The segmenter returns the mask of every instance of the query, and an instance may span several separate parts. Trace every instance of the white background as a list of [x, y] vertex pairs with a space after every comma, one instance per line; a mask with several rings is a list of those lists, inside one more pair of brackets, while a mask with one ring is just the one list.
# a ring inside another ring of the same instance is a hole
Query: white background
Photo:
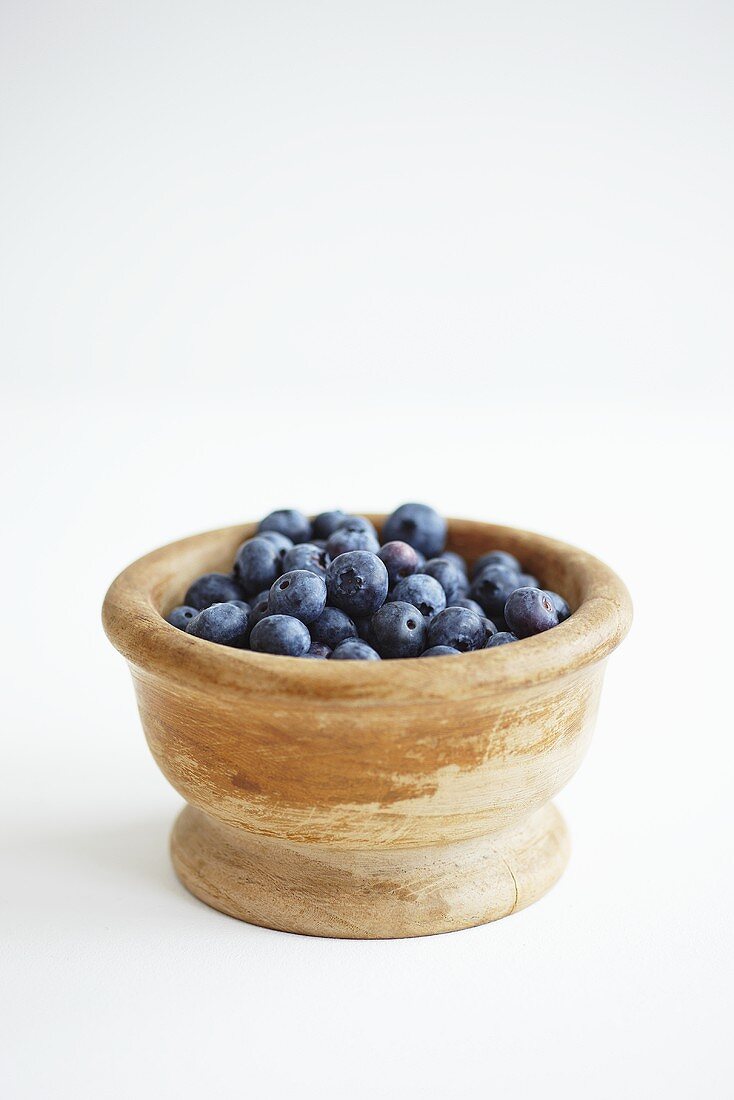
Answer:
[[[731, 1092], [731, 553], [733, 8], [728, 3], [164, 3], [3, 2], [0, 18], [0, 212], [3, 523], [3, 671], [0, 915], [2, 1097], [19, 1098], [358, 1097], [723, 1097]], [[583, 769], [559, 800], [573, 834], [573, 859], [558, 886], [536, 906], [491, 926], [425, 940], [366, 943], [311, 940], [249, 927], [205, 908], [178, 886], [166, 857], [167, 834], [179, 803], [146, 752], [124, 663], [103, 638], [98, 613], [107, 583], [131, 559], [169, 539], [285, 506], [385, 510], [405, 499], [425, 499], [446, 512], [540, 529], [598, 553], [628, 581], [637, 611], [632, 634], [611, 661], [594, 744]]]

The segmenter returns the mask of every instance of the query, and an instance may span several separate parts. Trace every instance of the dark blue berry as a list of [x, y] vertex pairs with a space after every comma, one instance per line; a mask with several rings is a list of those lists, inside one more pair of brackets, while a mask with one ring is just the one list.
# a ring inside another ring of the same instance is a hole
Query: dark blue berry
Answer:
[[429, 647], [448, 646], [462, 652], [473, 651], [484, 647], [487, 635], [483, 619], [472, 611], [461, 607], [449, 607], [435, 615], [428, 625], [428, 643]]
[[405, 658], [418, 656], [425, 648], [426, 630], [424, 617], [417, 608], [405, 602], [392, 602], [384, 605], [372, 617], [371, 626], [375, 647], [382, 658]]
[[504, 566], [497, 564], [489, 564], [475, 577], [470, 590], [470, 597], [480, 604], [486, 614], [496, 622], [496, 616], [503, 614], [505, 604], [510, 594], [517, 586], [517, 574]]
[[518, 640], [517, 636], [513, 633], [505, 631], [501, 631], [494, 634], [488, 638], [485, 648], [493, 648], [514, 642]]
[[441, 558], [447, 560], [463, 573], [468, 576], [468, 567], [466, 561], [461, 555], [454, 551], [446, 550], [441, 551]]
[[[487, 639], [500, 632], [498, 627], [492, 619], [482, 616], [482, 621], [484, 625]], [[506, 625], [502, 619], [503, 627]]]
[[425, 574], [414, 574], [398, 582], [391, 595], [391, 600], [408, 603], [419, 609], [424, 618], [429, 619], [446, 607], [446, 598], [443, 588], [436, 579]]
[[310, 648], [303, 656], [304, 658], [315, 659], [328, 659], [332, 651], [330, 647], [319, 642], [312, 641]]
[[555, 606], [546, 592], [534, 587], [520, 587], [511, 593], [505, 606], [505, 619], [510, 630], [520, 639], [536, 635], [558, 625], [559, 619]]
[[378, 538], [377, 530], [371, 520], [364, 516], [349, 514], [338, 527], [342, 528], [346, 528], [354, 530], [362, 530], [367, 532]]
[[188, 624], [197, 614], [198, 610], [191, 606], [187, 605], [181, 605], [172, 609], [170, 613], [166, 616], [166, 621], [178, 629], [185, 631]]
[[559, 594], [552, 591], [547, 591], [547, 594], [551, 600], [556, 610], [560, 622], [564, 621], [571, 615], [571, 610], [567, 601], [561, 596]]
[[256, 536], [242, 544], [238, 550], [235, 561], [235, 575], [247, 595], [252, 595], [270, 587], [281, 571], [280, 560], [277, 550], [269, 540]]
[[540, 587], [538, 579], [532, 574], [522, 572], [519, 573], [517, 578], [518, 582], [517, 587]]
[[371, 622], [372, 615], [356, 619], [355, 624], [359, 637], [366, 642], [373, 648], [375, 648], [375, 642], [372, 631]]
[[326, 551], [311, 543], [303, 543], [295, 546], [288, 550], [284, 556], [282, 566], [283, 572], [299, 569], [308, 570], [323, 578], [325, 576], [328, 559]]
[[479, 575], [486, 566], [493, 565], [501, 565], [515, 573], [520, 573], [522, 570], [522, 566], [516, 557], [509, 553], [501, 550], [494, 550], [480, 556], [473, 565], [471, 574], [473, 578]]
[[291, 539], [277, 531], [263, 531], [258, 533], [257, 537], [268, 540], [275, 548], [278, 559], [281, 564], [284, 557], [288, 550], [292, 549], [293, 543]]
[[251, 598], [250, 603], [251, 608], [250, 623], [251, 629], [258, 622], [269, 614], [269, 589], [268, 589]]
[[460, 651], [450, 646], [442, 645], [436, 645], [425, 650], [420, 656], [423, 657], [434, 657], [459, 655]]
[[393, 541], [384, 544], [379, 550], [378, 555], [385, 565], [388, 572], [389, 584], [391, 588], [401, 580], [417, 571], [419, 560], [416, 550], [407, 543], [400, 541]]
[[187, 633], [199, 638], [227, 646], [242, 648], [246, 647], [249, 627], [249, 614], [243, 607], [230, 602], [215, 603], [200, 611], [188, 624], [186, 628]]
[[229, 601], [235, 606], [240, 608], [246, 612], [248, 617], [248, 626], [247, 633], [249, 639], [249, 633], [252, 628], [253, 623], [252, 610], [249, 602], [239, 600]]
[[352, 617], [363, 617], [376, 611], [385, 601], [388, 589], [388, 574], [383, 562], [374, 554], [366, 551], [358, 550], [338, 555], [327, 567], [327, 585], [329, 601]]
[[440, 583], [445, 593], [447, 606], [456, 604], [457, 600], [465, 597], [469, 589], [469, 582], [465, 573], [444, 556], [428, 560], [423, 567], [422, 572], [433, 577]]
[[464, 598], [458, 599], [447, 605], [448, 606], [456, 606], [465, 608], [473, 611], [481, 617], [484, 617], [484, 609], [474, 600], [466, 597]]
[[340, 510], [335, 510], [321, 513], [314, 518], [312, 526], [312, 534], [315, 539], [320, 539], [327, 540], [332, 533], [348, 518], [347, 514]]
[[366, 526], [359, 522], [346, 521], [346, 524], [334, 531], [327, 541], [327, 553], [333, 558], [345, 553], [357, 550], [368, 551], [376, 555], [379, 549], [379, 541], [369, 521], [365, 521], [370, 526]]
[[381, 660], [380, 656], [372, 647], [362, 640], [358, 639], [347, 639], [334, 649], [329, 660]]
[[276, 531], [286, 536], [295, 544], [308, 542], [311, 536], [311, 524], [307, 517], [297, 510], [293, 509], [284, 509], [272, 512], [261, 521], [258, 528], [259, 532]]
[[200, 577], [191, 584], [186, 593], [183, 604], [201, 610], [216, 603], [222, 603], [237, 599], [242, 599], [246, 594], [238, 581], [228, 574], [216, 573], [207, 573]]
[[277, 615], [292, 616], [307, 624], [319, 618], [325, 607], [327, 594], [325, 580], [309, 570], [299, 569], [284, 573], [271, 587], [269, 597], [269, 610], [271, 614]]
[[314, 642], [322, 643], [332, 649], [348, 638], [357, 637], [357, 629], [352, 619], [337, 607], [326, 606], [318, 619], [311, 623], [309, 629]]
[[417, 503], [406, 503], [395, 510], [385, 522], [383, 530], [383, 541], [387, 542], [396, 540], [406, 542], [421, 552], [428, 558], [438, 556], [445, 546], [447, 529], [446, 521], [432, 508], [426, 505]]
[[307, 626], [298, 619], [288, 615], [274, 614], [260, 620], [254, 627], [250, 635], [250, 648], [256, 652], [289, 656], [302, 656], [310, 649], [311, 639]]

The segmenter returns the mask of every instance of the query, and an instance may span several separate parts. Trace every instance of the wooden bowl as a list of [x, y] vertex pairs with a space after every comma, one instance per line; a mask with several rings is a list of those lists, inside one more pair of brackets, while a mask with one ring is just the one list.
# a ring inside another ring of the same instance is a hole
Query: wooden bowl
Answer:
[[471, 561], [491, 548], [509, 549], [548, 587], [565, 595], [574, 610], [569, 620], [548, 633], [507, 646], [444, 659], [359, 662], [306, 661], [216, 646], [173, 628], [161, 617], [182, 600], [189, 583], [204, 571], [229, 571], [238, 545], [256, 531], [253, 524], [208, 532], [170, 544], [134, 562], [114, 581], [104, 601], [103, 620], [108, 637], [130, 664], [145, 736], [160, 769], [188, 803], [175, 823], [171, 843], [173, 863], [181, 882], [202, 901], [232, 916], [272, 928], [315, 935], [363, 938], [418, 936], [463, 928], [499, 919], [535, 901], [557, 881], [568, 859], [568, 832], [551, 799], [577, 770], [593, 730], [607, 656], [628, 632], [632, 607], [625, 586], [609, 568], [581, 550], [533, 533], [476, 522], [450, 520], [448, 545]]

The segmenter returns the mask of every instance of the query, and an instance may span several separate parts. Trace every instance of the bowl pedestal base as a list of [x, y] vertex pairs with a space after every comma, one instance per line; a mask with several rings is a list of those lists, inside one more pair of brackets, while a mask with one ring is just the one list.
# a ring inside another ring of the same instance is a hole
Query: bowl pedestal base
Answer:
[[539, 899], [559, 879], [568, 859], [568, 834], [562, 818], [551, 802], [521, 823], [505, 831], [439, 847], [344, 850], [291, 842], [244, 831], [227, 825], [191, 806], [186, 806], [175, 823], [171, 839], [172, 860], [179, 879], [190, 892], [213, 908], [249, 923], [294, 933], [343, 938], [392, 938], [435, 934], [479, 925], [507, 916]]

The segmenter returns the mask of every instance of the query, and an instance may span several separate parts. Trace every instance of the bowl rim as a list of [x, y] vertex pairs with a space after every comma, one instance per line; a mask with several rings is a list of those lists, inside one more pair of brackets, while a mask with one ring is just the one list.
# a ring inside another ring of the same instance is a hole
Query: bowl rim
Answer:
[[[239, 524], [202, 532], [164, 545], [134, 561], [116, 577], [105, 596], [102, 613], [105, 634], [138, 674], [163, 678], [183, 688], [210, 688], [244, 697], [297, 698], [303, 703], [327, 699], [334, 703], [416, 705], [416, 698], [453, 700], [488, 695], [492, 690], [525, 689], [573, 675], [605, 659], [627, 634], [632, 618], [631, 600], [625, 584], [606, 564], [579, 548], [531, 531], [473, 520], [448, 518], [449, 537], [483, 533], [492, 549], [503, 548], [522, 554], [524, 548], [562, 557], [566, 568], [574, 570], [582, 597], [570, 618], [552, 630], [508, 646], [462, 654], [460, 659], [409, 659], [374, 662], [329, 662], [262, 654], [212, 644], [171, 626], [157, 608], [156, 593], [178, 575], [174, 563], [188, 552], [211, 544], [213, 555], [217, 546], [253, 536], [257, 524]], [[379, 528], [386, 514], [366, 514]]]

